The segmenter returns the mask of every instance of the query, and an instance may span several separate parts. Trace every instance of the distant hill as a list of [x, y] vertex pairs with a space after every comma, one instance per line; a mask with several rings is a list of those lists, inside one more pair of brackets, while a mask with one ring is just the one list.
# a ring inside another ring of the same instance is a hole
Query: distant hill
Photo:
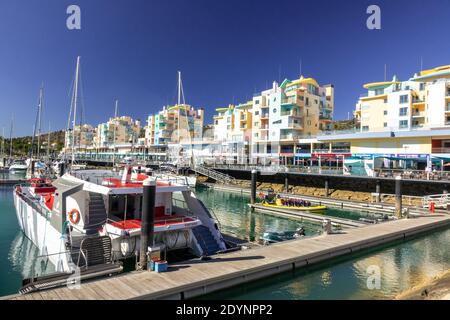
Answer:
[[333, 126], [333, 130], [339, 131], [344, 130], [350, 130], [356, 128], [357, 128], [357, 124], [356, 119], [352, 119], [350, 120], [339, 120], [333, 121], [332, 128]]
[[[24, 156], [28, 155], [31, 145], [32, 140], [32, 136], [26, 136], [24, 137], [17, 137], [12, 139], [13, 147], [13, 155], [18, 156]], [[50, 132], [50, 139], [51, 153], [59, 153], [64, 146], [65, 131], [59, 130], [61, 131]], [[40, 139], [41, 143], [41, 154], [47, 154], [47, 148], [48, 134], [46, 133], [41, 135]], [[5, 137], [4, 146], [4, 151], [6, 155], [9, 155], [10, 149], [10, 142], [8, 137]], [[34, 147], [36, 151], [37, 145], [37, 141], [35, 138], [35, 145]], [[0, 136], [0, 148], [3, 142]]]

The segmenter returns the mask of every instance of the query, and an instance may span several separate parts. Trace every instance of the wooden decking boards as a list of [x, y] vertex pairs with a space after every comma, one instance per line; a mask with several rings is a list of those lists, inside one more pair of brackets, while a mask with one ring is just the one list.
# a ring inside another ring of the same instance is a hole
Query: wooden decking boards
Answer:
[[82, 283], [80, 289], [71, 289], [64, 287], [9, 298], [26, 300], [61, 299], [158, 299], [171, 298], [192, 297], [271, 275], [292, 269], [294, 265], [300, 266], [325, 260], [337, 256], [411, 236], [415, 234], [450, 225], [450, 216], [445, 214], [438, 214], [419, 218], [399, 220], [357, 228], [345, 229], [343, 234], [323, 235], [310, 238], [288, 241], [272, 245], [215, 256], [210, 260], [206, 261], [193, 260], [170, 265], [169, 271], [164, 273], [148, 272], [132, 272], [108, 278], [103, 278]]

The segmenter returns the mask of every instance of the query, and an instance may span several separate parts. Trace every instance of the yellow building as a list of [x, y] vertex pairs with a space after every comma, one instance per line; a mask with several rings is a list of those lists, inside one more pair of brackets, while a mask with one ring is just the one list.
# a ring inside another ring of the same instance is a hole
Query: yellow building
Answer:
[[367, 93], [359, 98], [354, 114], [360, 127], [352, 132], [335, 132], [317, 137], [318, 141], [325, 143], [347, 142], [351, 144], [350, 151], [354, 156], [382, 157], [391, 159], [400, 158], [414, 159], [429, 167], [432, 165], [430, 159], [438, 158], [442, 160], [450, 158], [450, 65], [421, 71], [408, 80], [402, 82], [395, 76], [389, 81], [369, 83], [364, 85]]

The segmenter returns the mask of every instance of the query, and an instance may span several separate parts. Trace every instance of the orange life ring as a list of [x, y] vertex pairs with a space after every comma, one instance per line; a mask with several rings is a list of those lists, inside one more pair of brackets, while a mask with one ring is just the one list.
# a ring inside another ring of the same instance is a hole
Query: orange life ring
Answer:
[[72, 224], [78, 224], [78, 223], [80, 220], [80, 214], [78, 210], [76, 209], [72, 209], [69, 213], [68, 215], [69, 219]]

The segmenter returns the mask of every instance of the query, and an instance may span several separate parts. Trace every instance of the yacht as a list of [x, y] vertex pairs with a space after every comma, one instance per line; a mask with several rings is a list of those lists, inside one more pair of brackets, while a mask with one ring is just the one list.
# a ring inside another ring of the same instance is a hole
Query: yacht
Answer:
[[[143, 181], [147, 179], [157, 180], [154, 213], [154, 243], [165, 253], [175, 250], [186, 250], [191, 254], [198, 257], [214, 254], [227, 249], [216, 220], [187, 184], [180, 180], [165, 179], [135, 172], [128, 165], [121, 173], [110, 170], [82, 170], [66, 173], [55, 180], [31, 179], [31, 186], [19, 185], [14, 188], [14, 202], [19, 224], [24, 233], [38, 248], [41, 256], [46, 256], [53, 265], [56, 272], [63, 273], [73, 273], [77, 268], [88, 267], [92, 271], [92, 265], [98, 265], [102, 272], [108, 274], [120, 271], [120, 261], [135, 256], [140, 250], [141, 221], [143, 194]], [[101, 260], [94, 248], [102, 248]]]
[[27, 165], [26, 161], [22, 160], [16, 160], [10, 165], [9, 170], [10, 171], [26, 171], [28, 169], [28, 165]]

